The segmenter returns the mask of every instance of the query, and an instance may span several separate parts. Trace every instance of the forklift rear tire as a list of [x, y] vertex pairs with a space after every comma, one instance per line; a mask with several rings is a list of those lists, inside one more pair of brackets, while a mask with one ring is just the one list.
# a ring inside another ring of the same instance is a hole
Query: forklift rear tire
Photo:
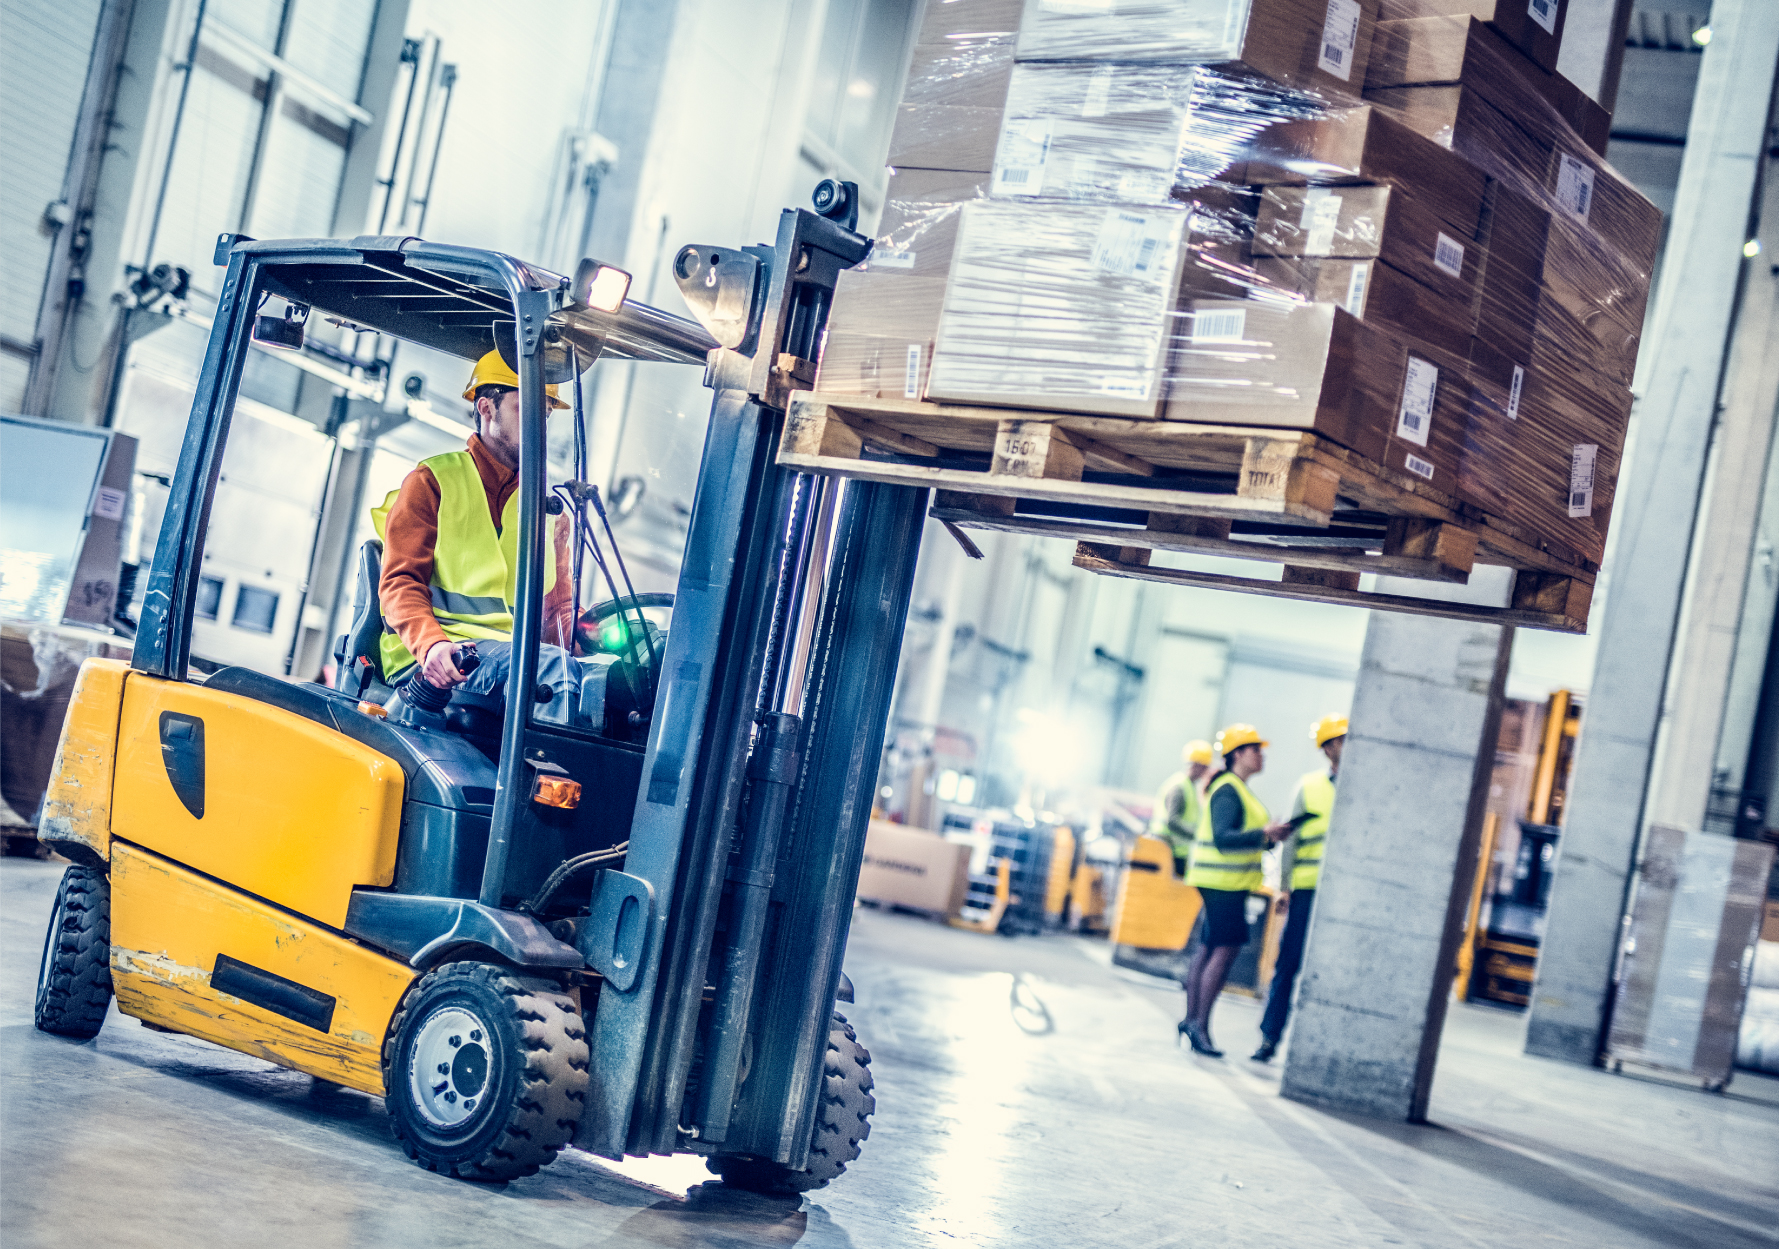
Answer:
[[113, 992], [109, 964], [109, 885], [104, 870], [76, 864], [66, 869], [58, 889], [42, 955], [35, 1004], [35, 1027], [44, 1032], [85, 1040], [95, 1037], [102, 1028]]
[[845, 1171], [847, 1164], [857, 1159], [871, 1128], [869, 1118], [875, 1109], [869, 1051], [861, 1043], [843, 1015], [834, 1013], [824, 1063], [823, 1084], [807, 1169], [795, 1171], [781, 1164], [749, 1156], [717, 1154], [707, 1159], [707, 1169], [721, 1176], [725, 1185], [763, 1194], [792, 1195], [822, 1188]]
[[386, 1104], [393, 1132], [410, 1158], [427, 1169], [470, 1180], [501, 1182], [533, 1174], [571, 1141], [579, 1122], [588, 1085], [589, 1051], [579, 1006], [555, 981], [524, 976], [510, 968], [482, 963], [451, 963], [419, 978], [395, 1013], [383, 1052]]

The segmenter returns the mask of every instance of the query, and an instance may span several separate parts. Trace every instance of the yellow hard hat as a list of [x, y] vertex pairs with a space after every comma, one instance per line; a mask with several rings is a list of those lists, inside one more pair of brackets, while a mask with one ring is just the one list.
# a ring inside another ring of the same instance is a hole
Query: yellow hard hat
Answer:
[[1210, 765], [1215, 761], [1211, 743], [1201, 739], [1188, 742], [1183, 749], [1183, 759], [1186, 764]]
[[1331, 740], [1347, 735], [1349, 726], [1348, 717], [1337, 714], [1329, 714], [1316, 721], [1311, 727], [1311, 734], [1318, 749]]
[[[519, 380], [514, 370], [508, 366], [497, 349], [482, 356], [477, 362], [462, 397], [466, 401], [474, 402], [476, 389], [485, 385], [499, 385], [518, 390]], [[570, 406], [559, 398], [559, 386], [552, 384], [545, 387], [552, 409], [565, 409]]]
[[1218, 733], [1214, 749], [1217, 756], [1225, 756], [1242, 746], [1251, 745], [1268, 746], [1270, 743], [1260, 737], [1257, 729], [1251, 724], [1237, 723], [1228, 726]]

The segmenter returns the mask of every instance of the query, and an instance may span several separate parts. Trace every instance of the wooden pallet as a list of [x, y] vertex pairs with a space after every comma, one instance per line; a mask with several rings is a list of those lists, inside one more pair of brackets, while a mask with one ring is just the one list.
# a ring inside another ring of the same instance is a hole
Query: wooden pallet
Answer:
[[[778, 462], [801, 470], [937, 489], [933, 515], [952, 526], [1077, 539], [1076, 565], [1112, 575], [1573, 632], [1584, 631], [1596, 567], [1572, 552], [1554, 548], [1429, 488], [1421, 480], [1383, 468], [1310, 432], [1055, 414], [802, 391], [792, 397]], [[1359, 589], [1363, 573], [1464, 585], [1478, 562], [1516, 569], [1511, 607], [1477, 606]], [[1334, 525], [1343, 514], [1388, 518], [1379, 539], [1288, 538], [1258, 541], [1231, 535], [1231, 523], [1275, 522], [1297, 529]], [[1150, 566], [1157, 550], [1220, 556], [1283, 565], [1282, 579], [1248, 578]], [[1021, 500], [1062, 509], [1113, 508], [1147, 517], [1141, 526], [1020, 512]], [[957, 465], [958, 452], [988, 459], [986, 470]], [[1201, 488], [1186, 488], [1169, 469], [1195, 475]], [[1116, 482], [1082, 480], [1087, 471], [1123, 476]], [[1230, 483], [1221, 490], [1201, 487], [1207, 477]]]

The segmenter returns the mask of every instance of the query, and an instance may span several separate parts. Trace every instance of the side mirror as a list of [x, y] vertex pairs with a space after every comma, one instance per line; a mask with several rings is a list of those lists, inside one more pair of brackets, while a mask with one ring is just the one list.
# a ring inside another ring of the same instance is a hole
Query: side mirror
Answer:
[[257, 316], [251, 337], [255, 341], [270, 347], [286, 350], [302, 350], [305, 340], [305, 329], [310, 310], [307, 305], [291, 303], [286, 308], [283, 316]]

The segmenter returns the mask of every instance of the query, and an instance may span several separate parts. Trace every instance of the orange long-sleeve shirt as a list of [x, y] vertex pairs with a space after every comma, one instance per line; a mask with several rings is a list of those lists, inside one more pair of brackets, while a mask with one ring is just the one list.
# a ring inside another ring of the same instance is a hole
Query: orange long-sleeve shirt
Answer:
[[[407, 475], [385, 521], [385, 548], [378, 594], [384, 618], [413, 655], [421, 659], [432, 645], [448, 639], [432, 610], [431, 582], [438, 531], [440, 487], [432, 471], [422, 464]], [[573, 598], [568, 546], [569, 528], [567, 515], [558, 517], [553, 536], [556, 581], [544, 601], [544, 642], [566, 646], [572, 628]], [[498, 533], [505, 506], [519, 483], [515, 472], [493, 456], [477, 434], [470, 435], [466, 446], [478, 471]]]

